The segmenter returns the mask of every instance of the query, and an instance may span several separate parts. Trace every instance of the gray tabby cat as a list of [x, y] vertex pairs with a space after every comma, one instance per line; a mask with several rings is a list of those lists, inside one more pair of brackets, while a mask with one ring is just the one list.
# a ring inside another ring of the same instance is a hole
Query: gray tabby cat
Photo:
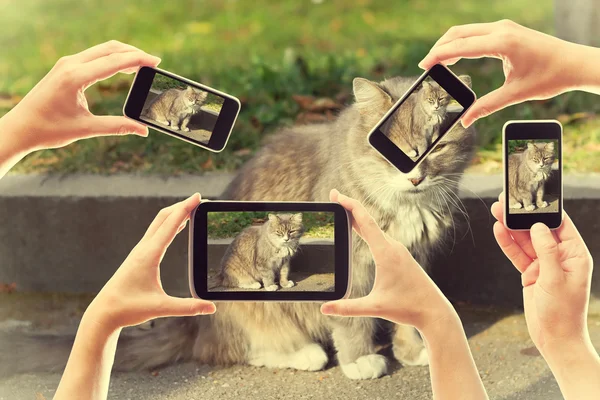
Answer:
[[554, 146], [554, 142], [542, 143], [530, 143], [527, 144], [527, 149], [521, 153], [517, 153], [510, 155], [508, 159], [509, 201], [509, 207], [517, 209], [524, 207], [528, 211], [533, 211], [536, 207], [541, 208], [547, 207], [548, 203], [543, 200], [545, 184], [551, 173], [551, 168], [555, 159]]
[[189, 86], [185, 89], [168, 89], [155, 98], [154, 100], [142, 114], [143, 115], [163, 125], [170, 126], [172, 130], [177, 130], [181, 129], [182, 131], [189, 132], [188, 124], [192, 116], [198, 112], [202, 103], [207, 99], [207, 92]]
[[294, 214], [268, 214], [268, 220], [260, 226], [249, 226], [239, 233], [228, 247], [221, 262], [221, 270], [215, 277], [209, 280], [209, 290], [218, 286], [258, 289], [262, 286], [268, 291], [274, 291], [278, 289], [275, 279], [279, 276], [279, 285], [283, 288], [289, 288], [294, 286], [294, 282], [288, 279], [290, 260], [296, 253], [299, 247], [299, 241], [304, 231], [301, 212]]
[[[449, 94], [434, 81], [424, 81], [417, 89], [393, 115], [382, 128], [382, 132], [407, 155], [415, 160], [426, 151], [439, 134], [439, 129], [446, 115], [447, 107], [451, 100]], [[470, 86], [472, 81], [468, 75], [460, 75], [460, 79]]]
[[[243, 167], [224, 193], [223, 199], [271, 201], [329, 201], [330, 190], [334, 188], [361, 201], [386, 233], [404, 244], [423, 267], [427, 269], [434, 254], [451, 239], [453, 202], [447, 196], [457, 196], [457, 187], [461, 174], [471, 161], [474, 148], [474, 128], [465, 129], [459, 124], [443, 137], [434, 152], [409, 174], [402, 174], [367, 143], [366, 135], [416, 79], [396, 77], [379, 83], [357, 78], [353, 83], [356, 102], [343, 110], [335, 121], [285, 128], [268, 139], [261, 150]], [[333, 343], [342, 372], [351, 379], [368, 379], [380, 377], [387, 372], [386, 357], [377, 353], [375, 335], [384, 322], [371, 318], [339, 318], [321, 315], [319, 304], [307, 302], [223, 302], [215, 315], [155, 320], [154, 328], [146, 331], [136, 330], [120, 338], [114, 368], [120, 370], [152, 368], [181, 361], [195, 360], [200, 363], [224, 365], [239, 364], [315, 371], [326, 367], [329, 357], [324, 348]], [[372, 288], [375, 268], [368, 246], [353, 232], [352, 279], [351, 297], [366, 296]], [[412, 327], [394, 325], [393, 351], [396, 358], [405, 365], [426, 365], [429, 359], [421, 339]], [[56, 356], [57, 348], [34, 346], [23, 338], [14, 338], [10, 344], [19, 351], [19, 365], [48, 366]], [[68, 355], [69, 346], [62, 349]]]

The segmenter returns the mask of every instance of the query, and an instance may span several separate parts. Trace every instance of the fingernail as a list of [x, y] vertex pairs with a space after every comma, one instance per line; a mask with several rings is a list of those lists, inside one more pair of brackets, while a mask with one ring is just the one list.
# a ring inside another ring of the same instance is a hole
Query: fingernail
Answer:
[[157, 64], [161, 62], [162, 61], [161, 58], [160, 58], [156, 56], [152, 56], [152, 57]]
[[321, 312], [324, 314], [330, 315], [334, 313], [334, 308], [332, 305], [328, 304], [323, 304], [321, 308]]
[[210, 304], [212, 305], [205, 306], [201, 311], [201, 314], [204, 315], [214, 314], [216, 312], [216, 308], [214, 304]]
[[549, 232], [549, 229], [545, 224], [541, 223], [537, 223], [532, 226], [531, 231], [538, 234], [543, 234]]

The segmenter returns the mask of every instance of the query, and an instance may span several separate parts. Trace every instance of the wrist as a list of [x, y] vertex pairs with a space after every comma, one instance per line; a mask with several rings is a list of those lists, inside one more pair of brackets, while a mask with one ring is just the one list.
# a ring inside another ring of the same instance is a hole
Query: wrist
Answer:
[[568, 42], [564, 42], [568, 44], [565, 52], [564, 57], [567, 67], [561, 72], [570, 78], [567, 80], [569, 87], [565, 88], [565, 91], [570, 90], [580, 90], [600, 94], [600, 73], [597, 68], [600, 63], [600, 49], [594, 47]]
[[437, 336], [439, 333], [443, 335], [458, 325], [461, 326], [460, 319], [456, 311], [450, 303], [450, 302], [445, 299], [440, 304], [433, 307], [426, 313], [420, 325], [415, 327], [427, 338]]
[[18, 122], [18, 119], [15, 115], [15, 107], [10, 111], [0, 118], [0, 153], [7, 158], [11, 157], [20, 156], [21, 158], [34, 150], [27, 145], [25, 140], [27, 133], [22, 125], [24, 124]]

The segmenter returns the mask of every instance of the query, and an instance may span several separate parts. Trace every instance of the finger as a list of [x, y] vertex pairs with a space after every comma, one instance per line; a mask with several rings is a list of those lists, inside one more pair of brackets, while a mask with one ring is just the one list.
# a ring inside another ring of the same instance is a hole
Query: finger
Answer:
[[192, 298], [178, 298], [169, 296], [162, 300], [157, 312], [161, 314], [160, 317], [179, 316], [189, 316], [213, 314], [216, 310], [215, 304], [209, 301]]
[[144, 239], [148, 239], [152, 237], [156, 233], [157, 229], [161, 226], [166, 219], [172, 212], [176, 206], [182, 202], [179, 202], [162, 209], [159, 212], [148, 228], [144, 236]]
[[548, 227], [541, 223], [535, 223], [531, 229], [531, 235], [533, 246], [537, 254], [537, 257], [540, 263], [540, 279], [548, 280], [552, 282], [560, 281], [563, 277], [563, 271], [560, 262], [560, 258], [558, 244], [554, 236]]
[[112, 40], [107, 42], [96, 45], [83, 51], [73, 55], [73, 59], [83, 63], [111, 54], [116, 53], [120, 53], [134, 51], [141, 51], [141, 50], [131, 45], [120, 42], [115, 40]]
[[[330, 192], [330, 201], [339, 203], [338, 199], [340, 194], [336, 189], [332, 189]], [[357, 224], [351, 214], [350, 216], [350, 221], [353, 229], [355, 230], [358, 235], [362, 237], [360, 230], [360, 228]]]
[[[531, 240], [530, 233], [526, 231], [509, 231], [509, 233], [515, 241], [519, 246], [532, 260], [536, 258], [536, 253], [532, 245]], [[499, 202], [495, 202], [491, 208], [492, 215], [504, 226], [504, 207]]]
[[498, 197], [498, 201], [503, 205], [505, 201], [505, 198], [503, 190], [499, 195]]
[[558, 239], [562, 242], [570, 240], [579, 240], [583, 242], [583, 240], [575, 225], [568, 214], [563, 209], [563, 220], [562, 225], [555, 231]]
[[464, 38], [458, 38], [439, 46], [433, 47], [420, 64], [426, 69], [428, 69], [439, 63], [445, 64], [448, 60], [456, 60], [464, 58], [474, 59], [475, 58], [489, 57], [500, 58], [500, 48], [502, 47], [498, 37], [489, 35]]
[[101, 80], [107, 79], [120, 72], [127, 71], [144, 66], [149, 66], [154, 67], [160, 63], [160, 58], [153, 56], [141, 51], [134, 51], [122, 53], [113, 53], [85, 63], [81, 65], [74, 75], [78, 81], [77, 84], [85, 85], [89, 86]]
[[82, 138], [102, 136], [119, 136], [131, 134], [146, 137], [148, 136], [148, 128], [140, 123], [131, 119], [121, 116], [92, 116], [91, 118], [85, 119], [85, 125], [82, 130], [83, 133]]
[[496, 222], [493, 227], [493, 232], [499, 246], [508, 259], [510, 260], [517, 270], [522, 273], [530, 266], [533, 260], [527, 254], [518, 244], [511, 235], [511, 234], [502, 223]]
[[535, 259], [532, 263], [521, 275], [522, 285], [524, 287], [526, 287], [536, 283], [539, 276], [540, 271], [539, 264], [539, 260]]
[[472, 23], [474, 24], [469, 24], [454, 26], [449, 29], [434, 45], [433, 48], [447, 43], [459, 38], [465, 38], [475, 36], [481, 36], [491, 34], [494, 30], [494, 23]]
[[466, 128], [473, 124], [477, 120], [488, 116], [495, 112], [512, 105], [519, 103], [521, 100], [515, 96], [517, 95], [513, 85], [505, 85], [491, 92], [476, 100], [474, 104], [466, 112], [461, 119], [462, 126]]
[[374, 256], [381, 251], [385, 251], [387, 241], [383, 232], [372, 217], [360, 202], [342, 194], [338, 194], [338, 201], [345, 209], [351, 212], [354, 221], [359, 229], [357, 232], [368, 244]]
[[186, 228], [188, 220], [184, 221], [184, 223], [180, 225], [177, 231], [177, 235], [178, 234], [183, 230]]
[[352, 299], [346, 299], [328, 302], [323, 304], [321, 307], [321, 312], [326, 315], [330, 315], [352, 317], [358, 317], [363, 316], [376, 317], [374, 308], [367, 296], [362, 298]]
[[157, 249], [162, 256], [177, 234], [178, 232], [178, 228], [188, 219], [191, 212], [197, 207], [200, 202], [200, 195], [197, 193], [180, 203], [176, 205], [170, 214], [158, 228], [156, 232], [151, 239], [153, 247]]

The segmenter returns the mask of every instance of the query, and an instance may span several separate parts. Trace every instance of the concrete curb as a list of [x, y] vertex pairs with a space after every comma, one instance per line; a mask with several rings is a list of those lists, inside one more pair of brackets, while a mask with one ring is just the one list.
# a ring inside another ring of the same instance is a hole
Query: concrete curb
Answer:
[[[232, 174], [212, 173], [199, 176], [187, 175], [168, 178], [138, 175], [95, 176], [85, 175], [54, 176], [36, 175], [10, 175], [0, 180], [0, 282], [16, 282], [19, 291], [94, 292], [99, 290], [139, 240], [159, 209], [198, 191], [206, 198], [217, 198], [232, 178]], [[520, 277], [499, 250], [492, 234], [493, 221], [489, 213], [489, 206], [497, 199], [502, 187], [502, 176], [467, 174], [462, 182], [461, 196], [469, 215], [472, 235], [457, 231], [456, 241], [445, 256], [440, 256], [432, 268], [432, 276], [450, 298], [474, 303], [521, 306]], [[600, 225], [600, 175], [566, 175], [564, 185], [564, 206], [578, 227], [595, 260], [600, 260], [600, 243], [598, 236]], [[166, 254], [162, 268], [162, 276], [165, 289], [172, 294], [187, 294], [187, 235], [180, 234]], [[600, 274], [595, 273], [593, 291], [600, 295]]]

